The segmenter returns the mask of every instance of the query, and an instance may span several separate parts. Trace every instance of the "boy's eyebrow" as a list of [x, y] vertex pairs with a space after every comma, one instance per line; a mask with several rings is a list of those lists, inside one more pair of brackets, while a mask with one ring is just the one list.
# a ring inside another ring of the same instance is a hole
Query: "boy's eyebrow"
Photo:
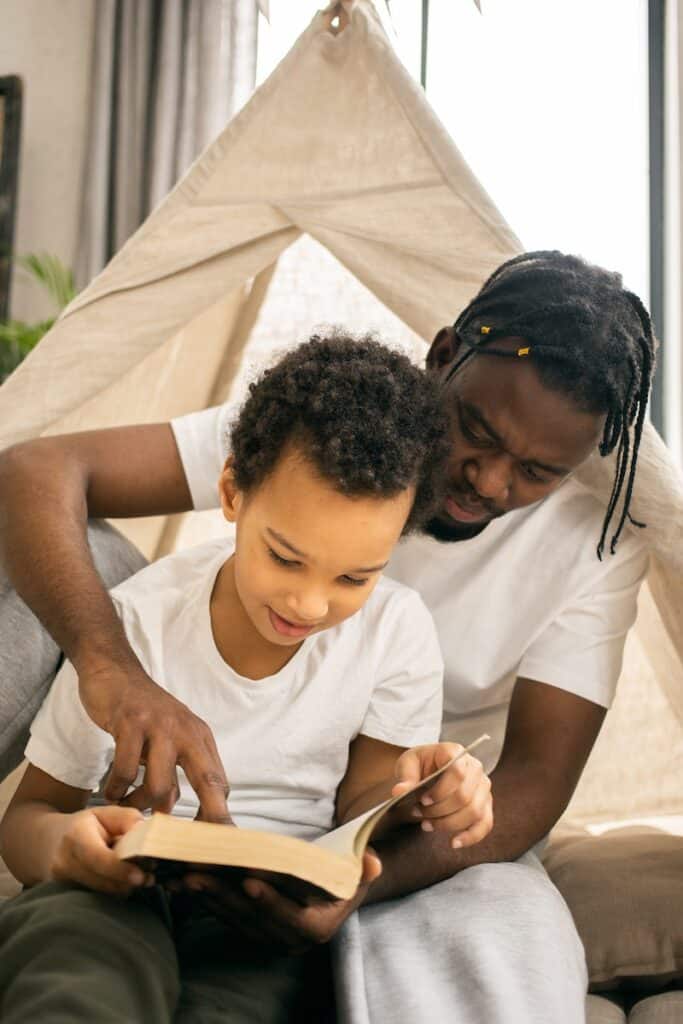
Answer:
[[292, 553], [303, 558], [309, 557], [306, 554], [298, 549], [288, 541], [287, 542], [286, 538], [269, 527], [266, 527], [266, 531], [269, 535], [280, 543], [284, 547]]
[[[266, 533], [268, 534], [280, 544], [292, 553], [302, 558], [307, 558], [308, 556], [293, 545], [283, 536], [271, 528], [266, 526]], [[386, 567], [389, 561], [386, 561], [380, 565], [369, 567], [353, 569], [349, 571], [359, 574], [368, 574], [380, 571]]]

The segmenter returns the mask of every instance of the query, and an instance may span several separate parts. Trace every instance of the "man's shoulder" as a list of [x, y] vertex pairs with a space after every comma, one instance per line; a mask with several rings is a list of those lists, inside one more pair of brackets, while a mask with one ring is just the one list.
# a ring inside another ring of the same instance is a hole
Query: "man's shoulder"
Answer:
[[371, 596], [359, 612], [365, 624], [372, 623], [373, 627], [381, 623], [395, 625], [410, 624], [412, 628], [416, 628], [425, 620], [431, 621], [431, 615], [423, 599], [416, 589], [396, 579], [383, 575], [378, 582]]

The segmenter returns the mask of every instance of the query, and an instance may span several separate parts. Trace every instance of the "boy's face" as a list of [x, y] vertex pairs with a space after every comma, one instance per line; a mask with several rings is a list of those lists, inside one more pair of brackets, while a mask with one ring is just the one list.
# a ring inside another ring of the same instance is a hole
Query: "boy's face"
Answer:
[[221, 478], [220, 489], [224, 515], [236, 524], [237, 536], [234, 560], [234, 574], [238, 597], [260, 636], [276, 645], [297, 646], [305, 637], [328, 628], [355, 614], [371, 594], [409, 515], [415, 495], [412, 487], [391, 498], [345, 496], [317, 475], [311, 463], [295, 449], [287, 449], [265, 481], [247, 494], [236, 490], [229, 462]]

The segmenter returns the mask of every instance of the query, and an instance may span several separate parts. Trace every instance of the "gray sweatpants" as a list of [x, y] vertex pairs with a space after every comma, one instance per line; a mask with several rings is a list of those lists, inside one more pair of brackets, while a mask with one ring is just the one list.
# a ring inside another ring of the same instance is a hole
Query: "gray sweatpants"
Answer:
[[333, 964], [339, 1022], [352, 1024], [584, 1024], [587, 978], [584, 951], [565, 902], [550, 880], [535, 853], [529, 852], [514, 863], [487, 864], [469, 868], [444, 882], [396, 900], [366, 907], [349, 919], [333, 944]]
[[[565, 903], [547, 876], [537, 856], [531, 851], [515, 863], [483, 865], [471, 868], [436, 886], [394, 901], [365, 908], [349, 919], [333, 945], [339, 1024], [584, 1024], [587, 981], [584, 952]], [[30, 724], [54, 676], [59, 659], [58, 649], [8, 583], [0, 577], [0, 780], [20, 762]], [[89, 537], [98, 570], [110, 588], [144, 565], [142, 555], [105, 524], [91, 524]]]

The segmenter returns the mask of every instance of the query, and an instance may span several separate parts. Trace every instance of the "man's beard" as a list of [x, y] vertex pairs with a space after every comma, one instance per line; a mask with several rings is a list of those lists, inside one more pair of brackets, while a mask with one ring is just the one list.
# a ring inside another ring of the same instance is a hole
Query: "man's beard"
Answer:
[[454, 542], [471, 539], [483, 531], [495, 517], [472, 523], [461, 523], [436, 516], [423, 525], [422, 532], [441, 542]]

